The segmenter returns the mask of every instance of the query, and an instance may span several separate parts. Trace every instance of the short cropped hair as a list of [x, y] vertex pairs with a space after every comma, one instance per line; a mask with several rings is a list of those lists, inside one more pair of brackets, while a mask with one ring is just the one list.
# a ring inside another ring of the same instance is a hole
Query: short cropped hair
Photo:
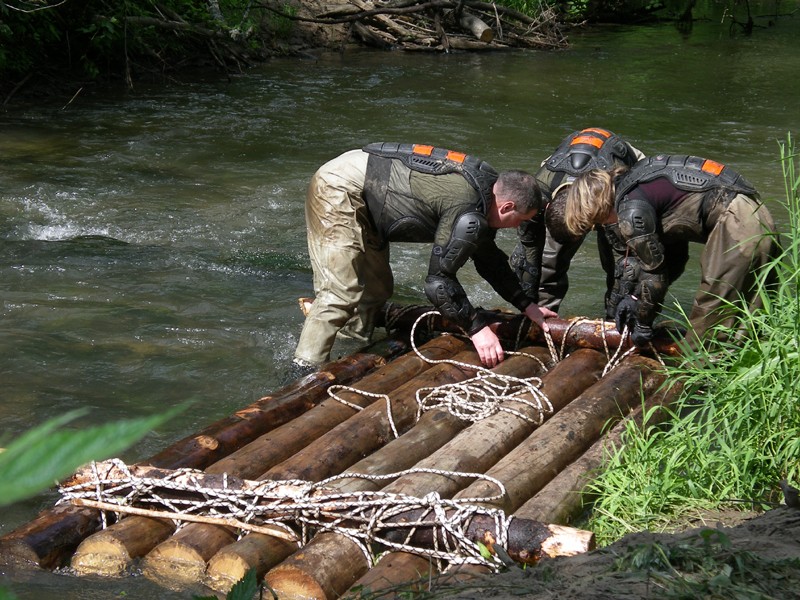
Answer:
[[559, 189], [545, 208], [545, 223], [548, 231], [553, 239], [560, 244], [565, 244], [577, 241], [582, 236], [576, 236], [566, 227], [565, 216], [569, 184], [565, 186]]
[[541, 207], [542, 197], [537, 181], [533, 175], [521, 170], [511, 170], [500, 173], [496, 182], [496, 196], [500, 196], [505, 200], [513, 201], [517, 213], [527, 214], [533, 211], [539, 211]]
[[567, 229], [574, 236], [581, 236], [589, 232], [595, 225], [606, 221], [614, 208], [615, 202], [615, 179], [628, 168], [617, 167], [608, 172], [602, 170], [594, 169], [586, 172], [577, 177], [569, 187], [567, 195], [564, 220]]

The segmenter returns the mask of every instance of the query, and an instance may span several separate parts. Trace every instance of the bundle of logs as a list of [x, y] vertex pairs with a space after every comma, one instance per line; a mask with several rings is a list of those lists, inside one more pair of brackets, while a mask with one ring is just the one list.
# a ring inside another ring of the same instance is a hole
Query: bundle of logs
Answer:
[[506, 48], [526, 48], [553, 49], [565, 47], [567, 42], [554, 9], [544, 3], [539, 5], [538, 13], [532, 16], [502, 5], [478, 0], [348, 0], [348, 2], [327, 7], [319, 14], [303, 20], [321, 24], [345, 24], [349, 26], [351, 36], [370, 46], [414, 51], [425, 50], [446, 51], [453, 50], [482, 50]]
[[[567, 525], [582, 508], [582, 491], [612, 443], [619, 443], [627, 422], [654, 406], [671, 402], [678, 389], [666, 386], [660, 362], [644, 355], [623, 353], [611, 370], [608, 361], [629, 343], [604, 322], [549, 320], [549, 342], [545, 348], [543, 332], [524, 318], [505, 316], [497, 332], [514, 353], [491, 371], [493, 377], [537, 382], [537, 390], [548, 402], [543, 412], [529, 391], [501, 399], [499, 409], [472, 423], [439, 406], [420, 415], [418, 391], [471, 381], [479, 370], [479, 360], [468, 339], [441, 331], [451, 328], [444, 319], [426, 316], [429, 308], [387, 305], [384, 316], [391, 335], [367, 349], [335, 361], [132, 467], [108, 463], [80, 471], [65, 486], [73, 486], [63, 502], [0, 539], [0, 562], [52, 568], [68, 565], [79, 575], [118, 576], [137, 571], [167, 587], [195, 589], [198, 582], [225, 593], [252, 568], [282, 598], [340, 598], [355, 589], [385, 590], [399, 582], [428, 581], [444, 568], [460, 577], [484, 576], [492, 567], [467, 561], [446, 563], [431, 559], [431, 551], [454, 542], [453, 529], [431, 530], [428, 525], [443, 525], [464, 503], [482, 508], [470, 516], [457, 536], [504, 558], [529, 563], [593, 549], [593, 534]], [[303, 506], [305, 526], [285, 529], [249, 519], [256, 511], [282, 523], [295, 518], [300, 501], [323, 494], [326, 502], [339, 499], [364, 507], [378, 497], [417, 499], [425, 508], [403, 506], [381, 521], [382, 537], [371, 535], [372, 551], [384, 551], [376, 564], [357, 535], [376, 519], [376, 512], [339, 513], [326, 504]], [[259, 502], [238, 515], [218, 508], [210, 515], [180, 507], [205, 505], [212, 495], [229, 502], [228, 492], [259, 492]], [[438, 499], [442, 518], [430, 516], [431, 498]], [[663, 338], [655, 343], [669, 354], [671, 342]], [[143, 497], [142, 479], [156, 492]], [[268, 496], [278, 487], [290, 491], [281, 497]]]

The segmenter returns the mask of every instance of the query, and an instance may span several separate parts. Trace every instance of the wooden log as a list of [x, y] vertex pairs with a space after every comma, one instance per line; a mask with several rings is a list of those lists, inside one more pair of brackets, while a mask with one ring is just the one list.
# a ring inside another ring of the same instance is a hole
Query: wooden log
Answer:
[[[446, 443], [469, 424], [445, 411], [435, 410], [425, 413], [412, 429], [355, 464], [347, 472], [374, 475], [389, 474], [412, 466]], [[256, 568], [259, 577], [286, 557], [285, 546], [281, 547], [272, 537], [251, 533], [232, 545], [223, 549], [208, 562], [206, 585], [217, 591], [225, 592], [251, 568]], [[510, 357], [491, 371], [495, 373], [523, 378], [542, 375], [550, 356], [544, 348], [530, 347], [521, 351], [520, 355]], [[330, 487], [334, 490], [346, 492], [380, 489], [387, 482], [357, 478], [345, 478], [332, 482]], [[307, 471], [302, 462], [296, 466], [300, 471], [282, 470], [281, 477], [292, 478], [302, 472], [304, 479], [311, 475], [323, 478], [323, 473]], [[342, 427], [356, 420], [361, 415], [356, 415], [344, 423]], [[349, 446], [350, 440], [340, 440], [345, 446]], [[379, 408], [377, 404], [364, 411]], [[327, 469], [324, 475], [331, 474], [331, 469]], [[471, 360], [475, 361], [477, 357], [472, 353]], [[314, 462], [314, 457], [308, 457], [308, 461]]]
[[585, 489], [610, 452], [620, 447], [629, 421], [641, 426], [645, 414], [648, 415], [648, 425], [655, 425], [664, 420], [668, 414], [666, 410], [653, 410], [660, 406], [670, 406], [680, 393], [681, 385], [671, 385], [646, 398], [644, 404], [636, 407], [627, 418], [617, 423], [608, 433], [595, 443], [579, 458], [564, 469], [543, 488], [521, 506], [517, 513], [522, 517], [559, 523], [568, 524], [584, 509]]
[[173, 521], [164, 519], [155, 519], [138, 516], [128, 516], [109, 529], [102, 530], [90, 536], [80, 544], [71, 559], [71, 566], [79, 574], [92, 574], [111, 577], [120, 576], [125, 573], [135, 558], [142, 556], [173, 534], [176, 528]]
[[494, 33], [491, 27], [475, 15], [464, 12], [463, 11], [459, 19], [459, 26], [468, 31], [477, 39], [482, 42], [487, 43], [491, 42], [494, 38]]
[[[347, 537], [333, 533], [324, 533], [317, 536], [300, 551], [267, 573], [266, 582], [282, 599], [307, 598], [312, 597], [332, 599], [345, 592], [355, 581], [366, 573], [369, 565], [359, 546]], [[459, 472], [484, 472], [532, 431], [537, 425], [526, 419], [503, 411], [470, 426], [428, 458], [418, 463], [419, 467]], [[598, 379], [605, 361], [601, 354], [589, 350], [579, 350], [560, 363], [543, 378], [543, 389], [555, 409], [561, 408], [582, 391]], [[385, 492], [421, 496], [435, 491], [444, 497], [451, 495], [466, 484], [463, 477], [452, 477], [426, 472], [401, 477], [384, 488]], [[512, 401], [507, 403], [521, 412], [533, 415], [533, 409], [522, 403]]]
[[100, 512], [95, 510], [67, 505], [59, 505], [41, 512], [35, 519], [0, 538], [0, 564], [27, 567], [55, 568], [62, 564], [65, 556], [73, 551], [85, 537], [100, 528], [102, 524]]
[[[422, 358], [413, 353], [407, 354], [381, 369], [361, 379], [357, 387], [366, 394], [350, 391], [339, 392], [337, 396], [351, 405], [329, 398], [310, 411], [226, 457], [208, 468], [207, 473], [224, 473], [245, 479], [260, 477], [268, 470], [294, 454], [358, 412], [353, 406], [367, 407], [378, 399], [372, 394], [385, 394], [432, 368], [432, 364], [423, 357], [434, 360], [449, 358], [454, 352], [463, 351], [469, 343], [454, 336], [444, 336], [433, 339], [419, 348]], [[183, 528], [181, 541], [176, 542], [168, 540], [155, 549], [159, 551], [152, 559], [148, 558], [150, 569], [143, 574], [155, 573], [158, 577], [162, 571], [169, 571], [173, 585], [190, 585], [196, 581], [195, 573], [199, 570], [205, 570], [205, 556], [193, 555], [199, 560], [202, 556], [203, 564], [190, 563], [189, 553], [180, 548], [181, 542], [198, 546], [214, 525], [192, 523]], [[174, 562], [172, 566], [156, 567], [155, 562]]]
[[328, 397], [327, 390], [332, 384], [345, 385], [357, 380], [373, 369], [385, 365], [388, 360], [406, 352], [409, 348], [408, 343], [392, 336], [373, 345], [371, 353], [360, 352], [326, 364], [317, 371], [302, 378], [240, 410], [228, 417], [214, 423], [204, 429], [177, 442], [144, 462], [155, 466], [176, 469], [184, 467], [202, 469], [273, 429], [291, 420], [312, 408]]
[[[206, 561], [221, 548], [235, 541], [236, 535], [230, 528], [212, 525], [205, 525], [204, 534], [201, 539], [194, 535], [187, 537], [182, 529], [147, 554], [142, 562], [142, 573], [149, 579], [168, 589], [179, 590], [185, 588], [187, 580], [196, 583], [202, 580], [205, 570]], [[168, 560], [162, 560], [162, 554], [167, 554]]]
[[[632, 345], [629, 338], [623, 339], [612, 321], [582, 319], [568, 320], [553, 318], [547, 320], [550, 336], [557, 347], [576, 348], [589, 348], [603, 352], [607, 347], [612, 353], [622, 346], [622, 351], [629, 349]], [[484, 311], [485, 317], [498, 322], [497, 335], [506, 343], [512, 346], [524, 340], [528, 343], [546, 343], [542, 330], [523, 315], [494, 311]], [[381, 313], [382, 323], [389, 330], [410, 330], [422, 315], [435, 309], [429, 306], [403, 306], [388, 302]], [[672, 336], [683, 337], [683, 333], [657, 327], [653, 346], [660, 355], [677, 356], [681, 353]], [[435, 331], [452, 332], [459, 332], [460, 328], [453, 322], [440, 316], [424, 317], [419, 327], [422, 331], [427, 329]]]
[[[531, 565], [538, 563], [543, 557], [568, 556], [587, 552], [595, 547], [594, 536], [591, 532], [558, 525], [552, 525], [529, 519], [515, 518], [508, 524], [505, 550], [509, 557], [519, 563]], [[418, 522], [422, 519], [430, 519], [430, 509], [415, 509], [394, 515], [385, 521], [386, 528], [381, 538], [395, 544], [405, 544], [428, 548], [444, 548], [455, 540], [452, 535], [441, 528], [398, 526], [401, 524]], [[483, 514], [475, 514], [469, 520], [463, 533], [470, 541], [482, 543], [492, 555], [496, 553], [495, 546], [500, 535], [495, 517]], [[393, 523], [398, 523], [397, 529], [390, 529]]]
[[[658, 362], [641, 356], [631, 356], [561, 410], [489, 470], [487, 474], [503, 482], [507, 491], [503, 497], [488, 504], [511, 514], [543, 487], [559, 472], [576, 459], [599, 438], [610, 421], [616, 422], [645, 397], [652, 396], [665, 379], [666, 375]], [[465, 498], [489, 496], [495, 488], [487, 482], [478, 480], [456, 496]]]
[[255, 569], [259, 580], [268, 569], [284, 560], [299, 548], [296, 544], [277, 538], [271, 538], [270, 543], [264, 544], [260, 536], [249, 534], [232, 544], [227, 545], [214, 554], [209, 561], [203, 580], [204, 584], [217, 592], [228, 593], [235, 584], [251, 569]]
[[[414, 423], [418, 406], [416, 398], [417, 390], [428, 387], [437, 387], [462, 381], [475, 373], [474, 369], [469, 371], [449, 363], [437, 365], [388, 394], [389, 401], [377, 401], [332, 429], [327, 433], [262, 475], [259, 479], [298, 479], [308, 481], [318, 481], [340, 473], [361, 459], [393, 439], [392, 423], [399, 434], [405, 433]], [[473, 349], [454, 355], [453, 360], [477, 368], [481, 365], [480, 359]]]
[[[64, 564], [83, 540], [100, 529], [102, 522], [100, 512], [92, 509], [63, 505], [44, 510], [35, 519], [0, 537], [0, 564], [12, 564], [54, 568]], [[255, 410], [244, 409], [248, 416], [238, 414], [230, 420], [225, 419], [203, 431], [200, 435], [187, 437], [147, 461], [169, 468], [190, 467], [198, 468], [231, 444], [235, 435], [243, 435], [241, 443], [246, 442], [246, 435], [239, 427], [246, 429], [254, 436], [258, 429], [245, 423], [256, 421], [267, 428], [271, 427], [269, 419], [262, 412], [269, 401], [256, 402]], [[408, 345], [393, 337], [369, 347], [375, 352], [368, 354], [364, 353], [327, 364], [320, 372], [289, 385], [269, 397], [272, 402], [288, 410], [288, 406], [302, 407], [304, 394], [324, 393], [325, 389], [335, 383], [348, 383], [406, 349]], [[163, 525], [155, 524], [156, 529], [163, 530]], [[144, 538], [151, 536], [145, 533]]]
[[365, 573], [349, 590], [343, 597], [348, 598], [357, 598], [368, 597], [372, 594], [379, 598], [382, 591], [403, 586], [403, 591], [414, 592], [422, 591], [430, 588], [431, 579], [436, 569], [430, 558], [420, 555], [407, 552], [391, 552], [381, 557], [377, 565]]
[[[470, 424], [445, 410], [437, 409], [424, 413], [420, 420], [409, 432], [353, 465], [346, 473], [362, 473], [368, 475], [385, 475], [409, 468], [432, 454], [453, 438]], [[533, 346], [520, 349], [520, 355], [508, 358], [491, 370], [501, 375], [510, 375], [520, 377], [542, 377], [553, 364], [549, 351], [542, 347]], [[376, 491], [388, 485], [391, 481], [383, 480], [348, 478], [332, 482], [330, 487], [344, 491]]]

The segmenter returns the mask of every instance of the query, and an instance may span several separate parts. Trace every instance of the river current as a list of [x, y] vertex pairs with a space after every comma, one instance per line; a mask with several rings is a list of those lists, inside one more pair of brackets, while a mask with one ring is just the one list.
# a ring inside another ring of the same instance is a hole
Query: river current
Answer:
[[[77, 407], [90, 409], [75, 427], [154, 413], [191, 399], [193, 409], [149, 435], [122, 458], [137, 461], [280, 387], [303, 321], [296, 299], [312, 294], [303, 216], [304, 191], [316, 167], [339, 153], [377, 140], [428, 143], [477, 154], [499, 169], [520, 168], [533, 171], [570, 131], [590, 126], [609, 128], [646, 153], [698, 154], [731, 165], [756, 185], [780, 224], [785, 220], [778, 142], [798, 131], [800, 18], [759, 19], [753, 36], [730, 35], [729, 25], [716, 19], [697, 22], [688, 35], [668, 24], [573, 33], [569, 50], [436, 55], [357, 51], [305, 59], [277, 59], [240, 76], [112, 90], [65, 93], [64, 103], [0, 113], [0, 430], [5, 440]], [[153, 597], [144, 578], [86, 582], [64, 573], [14, 573], [0, 578], [20, 598]], [[600, 316], [604, 281], [591, 240], [581, 250], [570, 272], [572, 286], [561, 315]], [[420, 303], [429, 247], [399, 244], [392, 247], [398, 301]], [[0, 510], [0, 536], [54, 504], [54, 491]], [[474, 302], [488, 308], [506, 306], [468, 267], [461, 278]], [[688, 270], [673, 287], [671, 300], [688, 307], [698, 282], [697, 245]], [[506, 230], [499, 238], [508, 251], [514, 246], [514, 233]], [[335, 355], [355, 348], [340, 346]]]

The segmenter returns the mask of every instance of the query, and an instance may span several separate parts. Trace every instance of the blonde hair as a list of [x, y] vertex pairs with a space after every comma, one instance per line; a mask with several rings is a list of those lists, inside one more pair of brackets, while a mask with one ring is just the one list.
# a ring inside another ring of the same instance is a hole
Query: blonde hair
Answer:
[[615, 200], [615, 192], [614, 179], [626, 169], [617, 167], [608, 172], [601, 170], [594, 169], [580, 175], [575, 180], [568, 188], [564, 218], [565, 226], [573, 236], [582, 236], [590, 231], [595, 225], [606, 221], [614, 208]]

